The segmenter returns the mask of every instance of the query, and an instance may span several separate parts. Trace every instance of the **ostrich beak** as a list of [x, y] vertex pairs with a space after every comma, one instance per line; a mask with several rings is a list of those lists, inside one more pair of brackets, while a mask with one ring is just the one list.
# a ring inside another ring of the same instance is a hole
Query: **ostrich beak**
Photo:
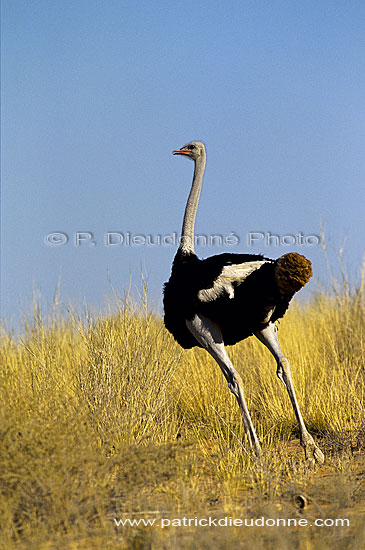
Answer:
[[172, 154], [175, 155], [189, 155], [190, 151], [187, 150], [183, 148], [179, 149], [177, 149], [172, 151]]

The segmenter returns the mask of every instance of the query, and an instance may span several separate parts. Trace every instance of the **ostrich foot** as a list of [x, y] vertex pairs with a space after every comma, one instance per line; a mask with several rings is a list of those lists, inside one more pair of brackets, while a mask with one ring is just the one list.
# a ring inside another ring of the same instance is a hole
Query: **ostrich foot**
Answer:
[[324, 464], [324, 456], [322, 452], [319, 448], [315, 443], [311, 435], [306, 433], [306, 436], [301, 439], [301, 445], [304, 449], [306, 461], [309, 467], [313, 467], [316, 463], [320, 464]]

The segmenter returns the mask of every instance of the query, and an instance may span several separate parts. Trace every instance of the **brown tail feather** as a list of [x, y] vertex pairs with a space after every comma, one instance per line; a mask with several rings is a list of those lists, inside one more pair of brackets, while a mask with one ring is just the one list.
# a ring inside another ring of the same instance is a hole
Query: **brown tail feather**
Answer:
[[293, 294], [298, 291], [308, 282], [312, 275], [312, 271], [311, 262], [303, 256], [297, 253], [287, 253], [282, 256], [276, 261], [275, 272], [276, 281], [280, 289], [283, 294]]

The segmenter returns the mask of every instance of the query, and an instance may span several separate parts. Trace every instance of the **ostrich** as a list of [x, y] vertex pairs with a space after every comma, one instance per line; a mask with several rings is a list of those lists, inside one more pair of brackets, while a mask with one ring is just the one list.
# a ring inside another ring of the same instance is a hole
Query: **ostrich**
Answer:
[[262, 451], [245, 401], [242, 379], [234, 367], [225, 349], [225, 345], [232, 345], [254, 334], [271, 352], [277, 363], [277, 375], [287, 389], [300, 430], [300, 440], [308, 464], [323, 463], [325, 457], [307, 430], [299, 408], [293, 384], [288, 360], [281, 351], [278, 340], [276, 321], [284, 315], [294, 294], [307, 283], [312, 275], [311, 262], [298, 253], [286, 253], [275, 261], [260, 255], [223, 253], [202, 260], [197, 257], [194, 248], [194, 226], [206, 162], [206, 152], [204, 144], [199, 141], [193, 141], [173, 151], [173, 155], [184, 155], [194, 161], [194, 176], [184, 215], [180, 244], [174, 259], [170, 279], [164, 286], [164, 324], [180, 345], [186, 349], [198, 346], [207, 350], [219, 365], [231, 391], [237, 399], [249, 443], [257, 457], [261, 457]]

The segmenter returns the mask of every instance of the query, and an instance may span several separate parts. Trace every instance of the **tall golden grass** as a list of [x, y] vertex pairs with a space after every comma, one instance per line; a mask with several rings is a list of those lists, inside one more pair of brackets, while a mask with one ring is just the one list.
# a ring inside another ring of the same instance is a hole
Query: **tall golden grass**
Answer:
[[[266, 464], [259, 466], [252, 461], [236, 403], [214, 361], [202, 349], [182, 350], [164, 328], [161, 318], [148, 308], [146, 301], [137, 306], [125, 298], [116, 300], [117, 311], [108, 314], [64, 315], [57, 313], [57, 305], [45, 317], [37, 305], [17, 336], [4, 329], [1, 339], [1, 494], [0, 510], [4, 547], [55, 548], [167, 548], [184, 547], [184, 533], [179, 544], [168, 530], [159, 534], [147, 529], [116, 532], [112, 518], [131, 511], [162, 510], [176, 514], [217, 512], [278, 513], [277, 509], [291, 511], [285, 496], [309, 486], [317, 474], [307, 472], [302, 455], [292, 451], [288, 442], [298, 437], [297, 425], [285, 388], [276, 376], [276, 365], [270, 353], [253, 337], [227, 350], [243, 379], [248, 405], [267, 458]], [[344, 450], [349, 471], [355, 468], [350, 459], [364, 443], [364, 294], [362, 289], [331, 294], [319, 290], [305, 306], [294, 301], [279, 327], [280, 345], [290, 361], [300, 407], [308, 427], [319, 441], [333, 476], [343, 472]], [[190, 533], [191, 548], [204, 548], [207, 543], [206, 534]], [[235, 533], [222, 537], [220, 548], [229, 540], [240, 548], [247, 548]], [[275, 532], [283, 548], [292, 548], [294, 533], [285, 539]], [[321, 541], [329, 539], [312, 531], [313, 548], [322, 548]], [[256, 548], [266, 548], [265, 538], [257, 536]], [[333, 536], [332, 547], [336, 548], [337, 537]]]

